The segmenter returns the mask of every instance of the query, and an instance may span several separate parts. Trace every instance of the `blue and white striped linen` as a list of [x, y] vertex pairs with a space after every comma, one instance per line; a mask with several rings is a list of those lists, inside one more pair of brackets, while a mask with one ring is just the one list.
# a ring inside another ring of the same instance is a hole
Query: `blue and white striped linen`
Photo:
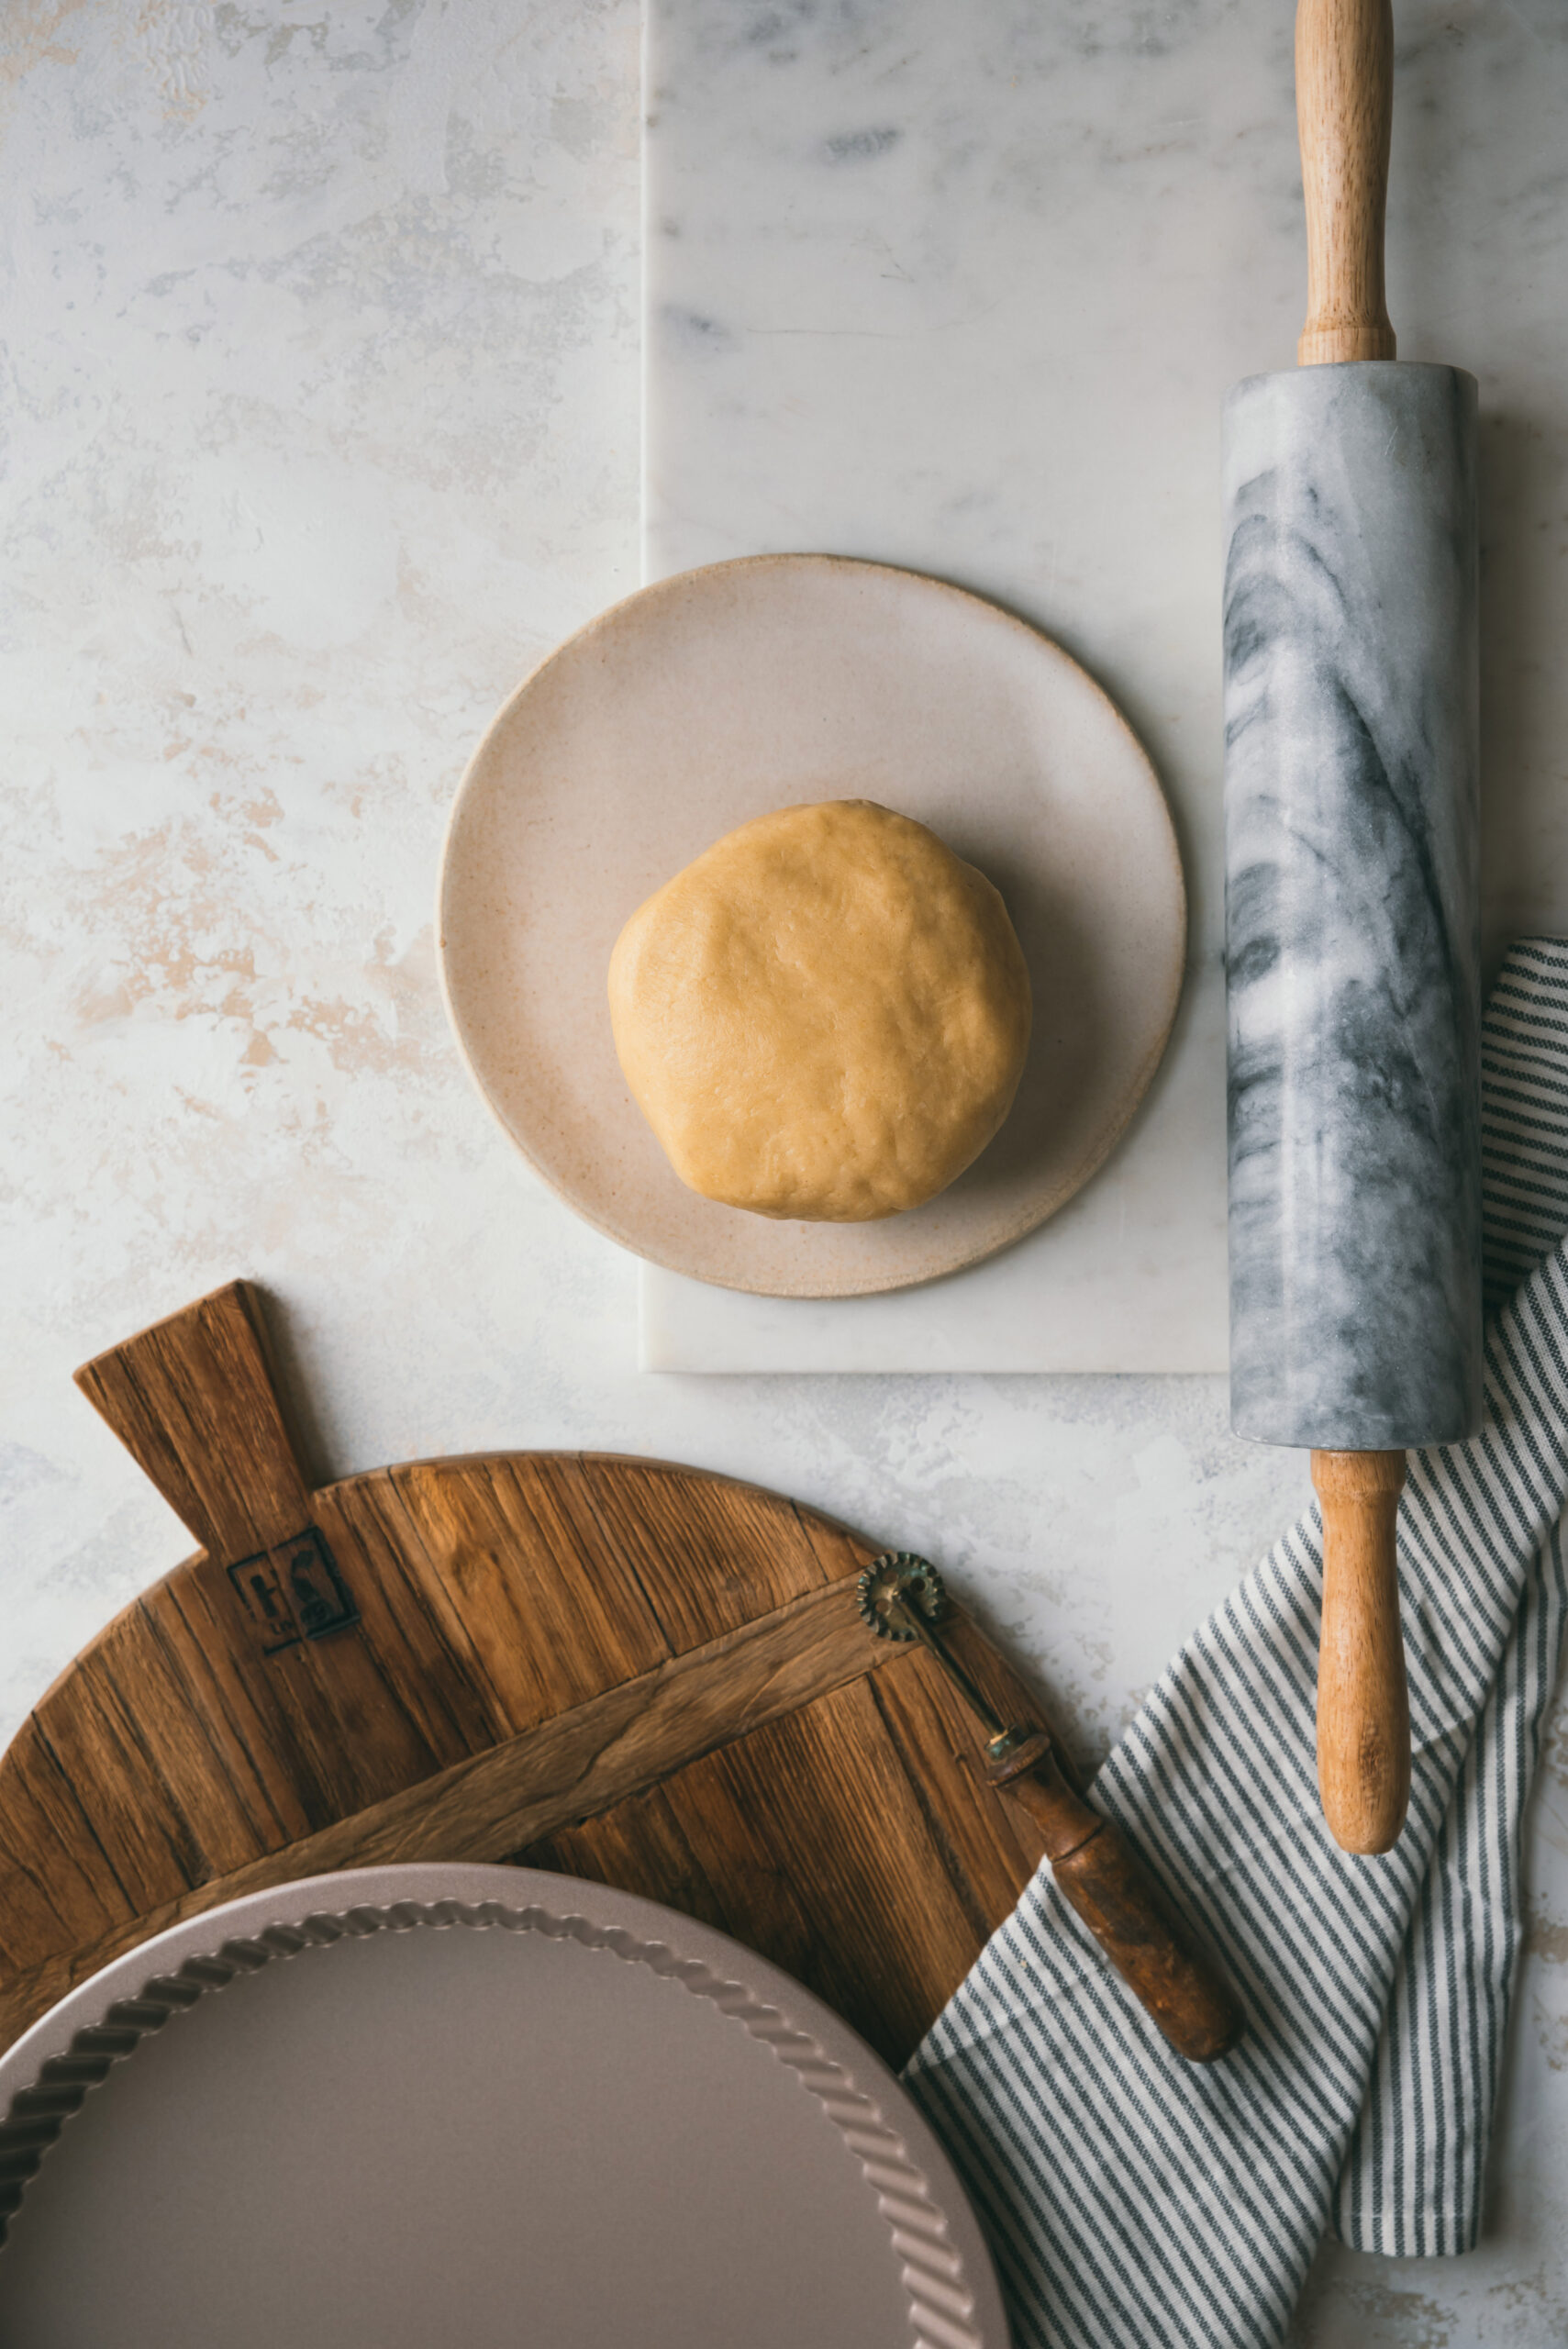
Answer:
[[988, 2229], [1020, 2349], [1265, 2349], [1283, 2336], [1318, 2242], [1327, 2229], [1352, 2246], [1394, 2254], [1457, 2254], [1473, 2243], [1521, 1927], [1520, 1825], [1568, 1616], [1562, 1520], [1568, 1472], [1568, 943], [1537, 940], [1513, 948], [1490, 1001], [1483, 1038], [1488, 1305], [1486, 1425], [1471, 1442], [1411, 1454], [1398, 1550], [1415, 1753], [1409, 1822], [1395, 1852], [1374, 1860], [1341, 1854], [1322, 1825], [1316, 1784], [1313, 1719], [1322, 1567], [1317, 1509], [1296, 1524], [1178, 1654], [1095, 1782], [1095, 1800], [1127, 1827], [1204, 1927], [1249, 2010], [1243, 2044], [1217, 2066], [1189, 2066], [1172, 2055], [1041, 1870], [915, 2054], [906, 2077], [959, 2166]]

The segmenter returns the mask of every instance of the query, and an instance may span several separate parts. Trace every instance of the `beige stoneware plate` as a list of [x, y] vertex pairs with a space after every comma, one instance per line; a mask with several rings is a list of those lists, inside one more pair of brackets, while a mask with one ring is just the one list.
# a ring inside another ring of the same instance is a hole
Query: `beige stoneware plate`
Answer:
[[[1162, 793], [1144, 752], [1105, 694], [1055, 643], [980, 599], [919, 574], [831, 557], [776, 555], [718, 564], [661, 582], [608, 611], [566, 642], [526, 681], [497, 717], [463, 776], [448, 830], [438, 913], [443, 984], [454, 1032], [483, 1096], [530, 1165], [584, 1219], [631, 1251], [692, 1278], [771, 1296], [836, 1297], [894, 1289], [959, 1271], [1016, 1241], [1059, 1209], [1099, 1167], [1126, 1127], [1159, 1063], [1177, 1006], [1184, 954], [1185, 903], [1179, 855]], [[704, 1200], [679, 1183], [629, 1096], [615, 1055], [605, 991], [607, 962], [620, 927], [643, 899], [725, 831], [772, 808], [848, 796], [871, 797], [928, 824], [1002, 890], [1032, 973], [1035, 1037], [1015, 1108], [996, 1141], [951, 1189], [915, 1212], [861, 1226], [776, 1222]]]

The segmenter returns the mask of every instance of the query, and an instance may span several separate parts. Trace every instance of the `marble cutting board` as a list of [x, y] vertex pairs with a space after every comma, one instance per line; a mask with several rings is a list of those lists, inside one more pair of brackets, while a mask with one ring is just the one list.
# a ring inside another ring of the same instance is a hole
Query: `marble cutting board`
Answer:
[[[996, 599], [1054, 635], [1099, 678], [1140, 733], [1172, 797], [1193, 907], [1187, 988], [1170, 1053], [1139, 1119], [1106, 1167], [1066, 1210], [1014, 1250], [951, 1280], [890, 1297], [823, 1302], [750, 1298], [643, 1268], [642, 1362], [663, 1370], [1222, 1371], [1226, 1364], [1219, 670], [1219, 414], [1232, 381], [1292, 361], [1305, 275], [1288, 11], [1025, 0], [649, 0], [646, 15], [645, 576], [751, 551], [827, 550], [929, 570]], [[1568, 829], [1551, 796], [1568, 698], [1541, 656], [1568, 615], [1568, 558], [1540, 549], [1535, 496], [1561, 497], [1565, 334], [1549, 292], [1564, 233], [1549, 191], [1562, 112], [1523, 52], [1548, 37], [1532, 9], [1445, 38], [1443, 11], [1413, 0], [1403, 14], [1390, 217], [1390, 298], [1405, 356], [1447, 358], [1481, 374], [1483, 411], [1501, 409], [1483, 486], [1496, 603], [1482, 653], [1492, 706], [1484, 749], [1492, 806], [1486, 875], [1489, 940], [1562, 926], [1568, 905]]]

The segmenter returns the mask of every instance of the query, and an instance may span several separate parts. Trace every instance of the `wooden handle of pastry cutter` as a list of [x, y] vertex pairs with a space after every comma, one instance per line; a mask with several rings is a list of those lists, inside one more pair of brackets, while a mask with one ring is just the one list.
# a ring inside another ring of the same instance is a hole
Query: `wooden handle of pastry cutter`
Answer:
[[1410, 1727], [1396, 1564], [1397, 1510], [1406, 1475], [1406, 1454], [1398, 1451], [1312, 1452], [1311, 1468], [1323, 1518], [1324, 1578], [1317, 1709], [1318, 1765], [1323, 1812], [1335, 1840], [1347, 1852], [1364, 1855], [1386, 1852], [1396, 1842], [1407, 1815], [1410, 1785]]
[[1395, 359], [1397, 346], [1385, 305], [1384, 244], [1393, 94], [1393, 29], [1390, 0], [1299, 0], [1296, 22], [1296, 82], [1308, 254], [1308, 308], [1297, 351], [1299, 365]]
[[1041, 1832], [1058, 1887], [1173, 2047], [1190, 2062], [1211, 2063], [1233, 2048], [1243, 2031], [1243, 2012], [1129, 1842], [1115, 1826], [1081, 1798], [1063, 1779], [1048, 1736], [1039, 1732], [988, 1764], [987, 1776], [1029, 1814]]

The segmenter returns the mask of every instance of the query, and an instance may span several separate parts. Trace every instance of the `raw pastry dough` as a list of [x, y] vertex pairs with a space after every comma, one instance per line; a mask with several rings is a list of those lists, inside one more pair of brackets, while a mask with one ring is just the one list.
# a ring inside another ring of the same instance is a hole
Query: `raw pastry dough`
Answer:
[[616, 1046], [629, 1087], [681, 1180], [703, 1196], [773, 1218], [846, 1221], [879, 1219], [921, 1204], [950, 1184], [990, 1141], [1007, 1115], [1023, 1067], [1032, 1022], [1029, 974], [1003, 901], [995, 887], [922, 825], [866, 800], [842, 800], [788, 809], [753, 820], [721, 839], [646, 902], [624, 927], [610, 959], [609, 1000]]

